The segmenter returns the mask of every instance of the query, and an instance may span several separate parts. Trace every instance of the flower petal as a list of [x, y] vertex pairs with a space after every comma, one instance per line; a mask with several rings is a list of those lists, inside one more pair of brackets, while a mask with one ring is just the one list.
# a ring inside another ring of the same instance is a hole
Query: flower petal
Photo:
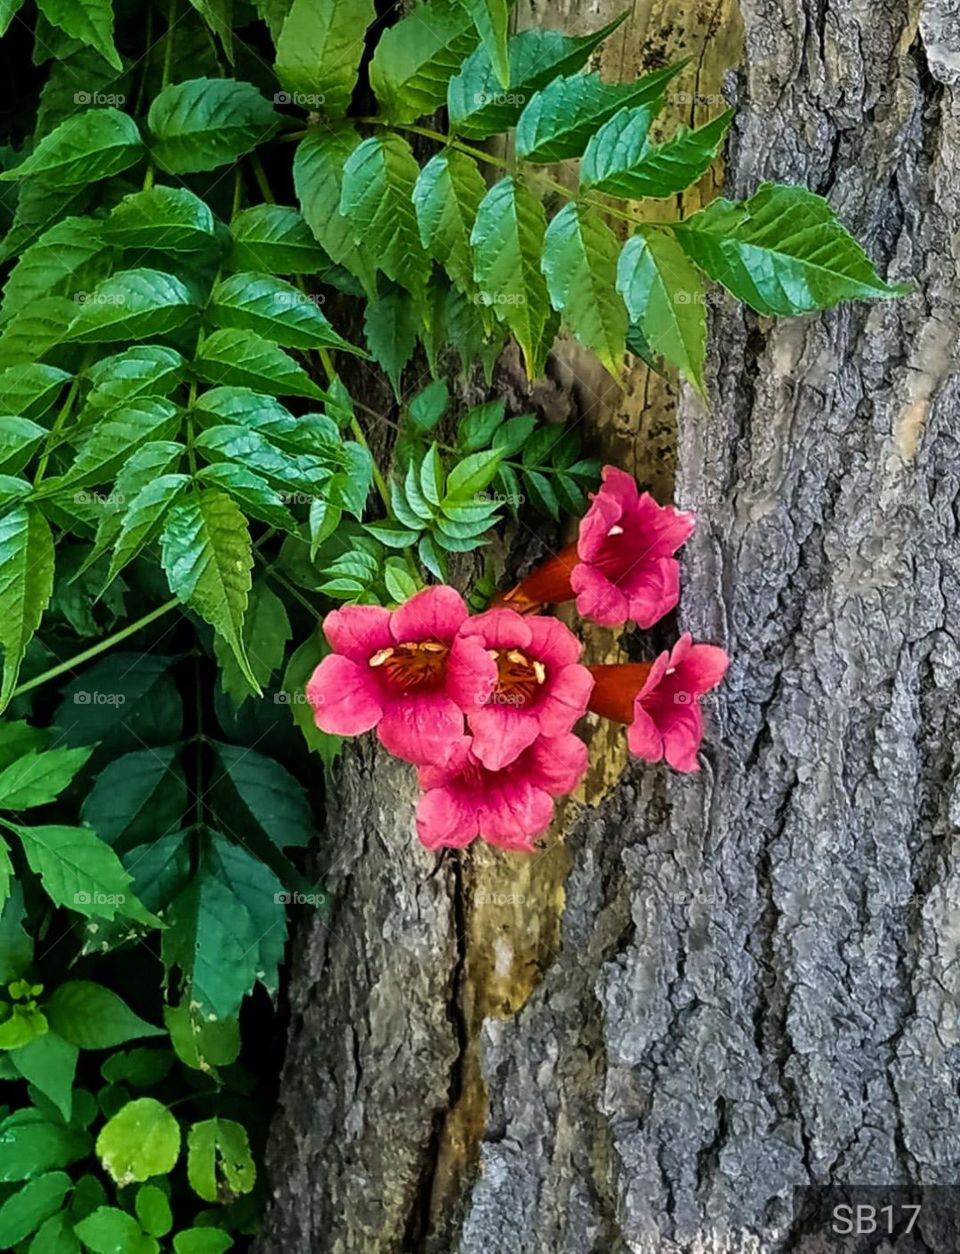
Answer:
[[418, 783], [420, 788], [426, 791], [441, 787], [457, 777], [462, 771], [469, 757], [472, 737], [464, 734], [453, 747], [445, 761], [441, 764], [432, 763], [418, 766]]
[[677, 666], [677, 679], [687, 690], [700, 695], [712, 690], [721, 682], [729, 666], [729, 657], [722, 648], [706, 644], [696, 644], [690, 646], [685, 655]]
[[516, 760], [522, 752], [536, 740], [540, 733], [538, 713], [501, 705], [487, 705], [468, 712], [467, 717], [473, 737], [472, 751], [477, 759], [490, 771], [499, 771]]
[[637, 499], [635, 507], [624, 521], [624, 526], [636, 531], [637, 543], [642, 545], [649, 555], [654, 558], [670, 556], [689, 539], [695, 528], [695, 515], [691, 512], [678, 510], [672, 505], [660, 506], [649, 493], [645, 492]]
[[468, 610], [461, 596], [451, 587], [443, 585], [424, 588], [393, 612], [391, 620], [391, 632], [395, 643], [415, 642], [431, 639], [447, 642], [452, 640], [458, 629], [468, 616]]
[[416, 821], [418, 836], [423, 846], [432, 850], [444, 847], [466, 847], [479, 835], [478, 813], [455, 788], [444, 786], [432, 789], [421, 796], [417, 806]]
[[633, 722], [627, 728], [628, 747], [631, 754], [650, 762], [660, 761], [663, 756], [663, 742], [654, 720], [642, 706], [638, 697], [635, 703], [635, 714]]
[[468, 715], [486, 703], [497, 682], [497, 665], [486, 649], [483, 639], [475, 635], [458, 634], [453, 642], [447, 662], [445, 693]]
[[385, 709], [378, 727], [378, 734], [381, 744], [397, 757], [416, 764], [444, 764], [459, 747], [463, 732], [463, 714], [458, 705], [442, 694], [429, 692], [407, 694], [392, 701]]
[[524, 757], [523, 764], [532, 783], [552, 796], [558, 796], [573, 791], [586, 772], [588, 761], [587, 747], [576, 735], [568, 733], [557, 737], [540, 737]]
[[530, 645], [532, 623], [510, 608], [499, 608], [490, 610], [467, 619], [462, 625], [459, 632], [460, 637], [478, 636], [482, 641], [485, 648], [502, 649], [518, 648], [525, 649]]
[[368, 731], [377, 724], [383, 713], [376, 686], [363, 667], [347, 657], [334, 652], [322, 660], [313, 673], [306, 687], [307, 698], [313, 709], [316, 724], [321, 730], [330, 734], [352, 736]]
[[523, 778], [516, 778], [512, 775], [495, 777], [485, 794], [479, 818], [480, 835], [491, 844], [514, 850], [532, 850], [532, 839], [546, 831], [552, 821], [554, 810], [553, 801], [545, 791]]
[[571, 577], [571, 584], [576, 594], [577, 611], [581, 616], [590, 618], [602, 626], [621, 626], [629, 616], [629, 606], [626, 596], [598, 570], [584, 562], [575, 568]]
[[528, 645], [530, 654], [548, 667], [562, 667], [578, 661], [582, 651], [581, 643], [575, 634], [557, 618], [544, 616], [522, 620], [527, 624], [530, 633]]
[[594, 686], [594, 679], [587, 668], [576, 663], [562, 667], [552, 673], [546, 690], [539, 703], [538, 710], [540, 729], [545, 736], [554, 737], [569, 732], [577, 721], [586, 711], [589, 698]]
[[390, 611], [378, 606], [347, 606], [326, 614], [323, 623], [323, 630], [333, 650], [357, 662], [365, 662], [376, 652], [394, 643], [390, 630]]
[[628, 601], [628, 617], [632, 619], [642, 628], [650, 627], [676, 606], [679, 600], [679, 565], [676, 559], [671, 557], [662, 557], [651, 560], [644, 560], [625, 573], [618, 582]]
[[684, 705], [677, 705], [664, 716], [657, 719], [664, 749], [664, 756], [669, 765], [678, 771], [694, 772], [700, 769], [697, 757], [703, 734], [703, 725], [700, 707], [696, 702]]
[[[610, 529], [619, 523], [622, 511], [619, 503], [608, 496], [601, 489], [592, 502], [587, 512], [581, 520], [578, 531], [577, 552], [581, 560], [588, 562], [597, 557], [608, 538]], [[571, 575], [571, 586], [576, 588], [573, 578], [576, 573], [576, 567]]]

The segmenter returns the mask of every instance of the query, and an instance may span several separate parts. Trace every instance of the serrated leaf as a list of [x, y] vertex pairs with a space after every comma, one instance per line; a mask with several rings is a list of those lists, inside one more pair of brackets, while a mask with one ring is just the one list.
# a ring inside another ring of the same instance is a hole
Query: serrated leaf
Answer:
[[155, 186], [149, 189], [127, 195], [113, 209], [100, 228], [103, 238], [112, 245], [123, 248], [138, 248], [174, 252], [192, 252], [211, 243], [214, 227], [213, 214], [205, 202], [186, 188]]
[[263, 203], [244, 210], [235, 216], [230, 224], [231, 239], [227, 261], [230, 271], [250, 271], [285, 274], [316, 274], [328, 270], [332, 261], [316, 241], [301, 212], [291, 207]]
[[703, 126], [693, 130], [681, 126], [669, 140], [660, 144], [651, 144], [647, 136], [654, 111], [645, 106], [619, 110], [589, 141], [580, 168], [580, 186], [624, 198], [663, 198], [679, 193], [694, 183], [709, 169], [716, 157], [733, 115], [732, 109], [727, 111]]
[[492, 306], [498, 318], [508, 326], [523, 351], [528, 375], [533, 380], [541, 374], [553, 337], [550, 333], [550, 305], [546, 284], [539, 268], [546, 228], [545, 215], [540, 201], [509, 175], [494, 185], [480, 204], [471, 236], [471, 244], [474, 250], [474, 276], [483, 299]]
[[276, 74], [292, 97], [291, 102], [333, 118], [346, 114], [357, 78], [366, 32], [377, 18], [372, 0], [293, 0], [276, 44]]
[[538, 471], [527, 469], [524, 473], [524, 480], [531, 502], [539, 512], [555, 520], [559, 519], [560, 513], [559, 504], [549, 479]]
[[0, 3], [0, 36], [6, 34], [14, 18], [23, 6], [24, 0], [3, 0]]
[[206, 314], [214, 326], [252, 331], [283, 346], [304, 349], [327, 347], [353, 352], [361, 352], [337, 334], [319, 307], [316, 298], [302, 292], [295, 286], [276, 276], [247, 272], [232, 275], [219, 281], [213, 289]]
[[138, 268], [117, 273], [100, 282], [78, 306], [78, 312], [68, 328], [65, 338], [82, 343], [98, 343], [117, 342], [168, 334], [189, 322], [198, 312], [190, 292], [183, 282], [174, 275], [147, 268]]
[[437, 547], [432, 536], [423, 536], [418, 545], [418, 554], [422, 563], [430, 573], [442, 583], [447, 582], [447, 572], [445, 559]]
[[689, 259], [758, 313], [769, 315], [794, 315], [832, 307], [843, 300], [898, 296], [910, 290], [908, 286], [883, 282], [859, 243], [844, 229], [826, 200], [804, 188], [766, 183], [748, 200], [739, 203], [720, 198], [674, 227], [676, 238]]
[[0, 808], [8, 810], [21, 810], [50, 803], [65, 789], [90, 756], [90, 750], [85, 748], [69, 749], [56, 748], [27, 754], [6, 766], [0, 773]]
[[485, 50], [496, 72], [501, 87], [505, 89], [510, 85], [510, 64], [508, 50], [508, 34], [510, 11], [509, 0], [459, 0], [470, 14], [481, 39]]
[[298, 524], [285, 504], [282, 496], [263, 478], [247, 467], [238, 463], [223, 462], [201, 468], [197, 476], [200, 482], [220, 488], [231, 496], [247, 514], [276, 528], [294, 534], [299, 534]]
[[151, 1097], [143, 1097], [127, 1103], [104, 1125], [97, 1138], [96, 1151], [102, 1165], [119, 1187], [142, 1181], [156, 1175], [165, 1175], [173, 1169], [180, 1152], [180, 1129], [175, 1117], [162, 1103]]
[[255, 977], [273, 998], [279, 989], [279, 968], [283, 958], [287, 935], [285, 903], [287, 898], [277, 877], [263, 861], [238, 844], [230, 842], [217, 832], [212, 832], [207, 853], [208, 863], [220, 880], [229, 887], [235, 899], [250, 916], [255, 937], [251, 955]]
[[413, 189], [419, 174], [419, 167], [407, 141], [393, 132], [374, 136], [362, 142], [348, 157], [343, 169], [340, 211], [351, 223], [354, 242], [362, 242], [381, 271], [422, 299], [431, 264], [421, 245], [412, 199]]
[[235, 160], [272, 136], [279, 120], [271, 105], [252, 84], [232, 79], [197, 78], [165, 87], [153, 100], [148, 115], [151, 155], [159, 167], [169, 173], [178, 174], [206, 171]]
[[389, 523], [369, 523], [365, 525], [368, 532], [383, 543], [392, 548], [405, 549], [417, 540], [420, 529], [414, 530], [405, 529]]
[[[159, 843], [167, 833], [179, 826], [188, 798], [184, 775], [177, 762], [178, 748], [173, 744], [121, 754], [101, 771], [81, 807], [81, 819], [118, 852], [124, 854], [131, 846], [148, 839]], [[139, 882], [145, 883], [141, 868], [138, 864], [135, 868]]]
[[106, 482], [119, 472], [133, 451], [146, 443], [156, 441], [165, 442], [178, 432], [180, 421], [179, 410], [173, 402], [159, 398], [141, 397], [108, 413], [91, 428], [70, 469], [58, 486], [65, 489]]
[[475, 452], [488, 447], [498, 429], [504, 423], [505, 409], [505, 400], [499, 399], [474, 407], [461, 421], [458, 432], [458, 447], [465, 452]]
[[85, 410], [109, 410], [124, 402], [131, 402], [141, 397], [168, 397], [182, 380], [185, 363], [183, 357], [175, 349], [157, 345], [135, 345], [121, 352], [101, 358], [89, 367], [87, 375], [92, 385], [85, 402]]
[[235, 462], [260, 475], [281, 491], [293, 489], [308, 495], [318, 492], [329, 479], [330, 471], [321, 459], [315, 456], [296, 454], [273, 444], [259, 432], [241, 427], [224, 425], [212, 428], [199, 437], [195, 444], [212, 460]]
[[60, 295], [36, 299], [6, 322], [0, 340], [0, 367], [25, 363], [42, 357], [51, 349], [63, 343], [67, 337], [67, 330], [75, 316], [78, 305]]
[[325, 395], [304, 370], [278, 346], [248, 331], [238, 330], [218, 330], [205, 338], [192, 366], [200, 377], [211, 384], [250, 388], [276, 396], [300, 396], [322, 401]]
[[420, 434], [431, 432], [446, 412], [449, 404], [449, 392], [445, 380], [440, 379], [432, 381], [409, 402], [408, 410], [411, 423]]
[[384, 583], [391, 598], [398, 603], [403, 603], [420, 590], [421, 585], [414, 578], [401, 560], [389, 558], [384, 568]]
[[[28, 1236], [59, 1209], [72, 1184], [70, 1176], [60, 1170], [39, 1175], [5, 1198], [0, 1208], [0, 1242], [9, 1249]], [[64, 1247], [64, 1254], [69, 1254], [69, 1247]]]
[[50, 23], [63, 31], [67, 36], [95, 49], [118, 72], [122, 70], [123, 65], [114, 43], [113, 34], [114, 18], [111, 0], [38, 0], [38, 9]]
[[[245, 650], [251, 668], [261, 688], [267, 687], [283, 661], [286, 645], [292, 634], [290, 623], [283, 603], [263, 577], [255, 581], [252, 587], [244, 620], [243, 635]], [[252, 691], [230, 652], [219, 646], [217, 653], [221, 669], [220, 679], [223, 689], [238, 707]]]
[[466, 457], [453, 468], [447, 479], [445, 504], [451, 500], [464, 500], [474, 497], [491, 483], [497, 472], [502, 456], [499, 450], [493, 449], [472, 454]]
[[637, 324], [651, 350], [679, 368], [699, 391], [703, 394], [703, 367], [706, 349], [706, 315], [705, 296], [700, 275], [685, 255], [675, 238], [666, 231], [654, 228], [642, 228], [624, 246], [618, 263], [617, 287], [625, 301], [631, 320]]
[[298, 146], [294, 160], [294, 184], [303, 215], [316, 239], [333, 260], [358, 277], [371, 299], [376, 295], [375, 267], [364, 244], [357, 244], [351, 219], [340, 211], [344, 167], [348, 158], [361, 142], [353, 127], [341, 127], [334, 130], [314, 127]]
[[135, 1202], [136, 1215], [145, 1231], [152, 1236], [161, 1237], [169, 1233], [173, 1225], [173, 1214], [166, 1194], [157, 1185], [145, 1184], [137, 1192]]
[[69, 1121], [72, 1113], [73, 1084], [79, 1051], [77, 1047], [60, 1036], [52, 1029], [23, 1046], [10, 1052], [9, 1058], [20, 1075], [52, 1101], [65, 1120]]
[[122, 568], [135, 558], [159, 533], [168, 510], [183, 493], [190, 482], [189, 476], [182, 474], [164, 475], [145, 485], [130, 503], [125, 515], [112, 552], [107, 582], [112, 582]]
[[135, 919], [150, 919], [143, 907], [130, 890], [131, 878], [112, 849], [88, 828], [53, 825], [30, 827], [16, 825], [14, 829], [21, 840], [29, 866], [40, 876], [45, 891], [55, 903], [89, 917], [112, 919], [118, 914]]
[[596, 354], [610, 374], [617, 378], [622, 368], [627, 326], [627, 311], [616, 289], [617, 264], [620, 244], [597, 210], [570, 202], [552, 219], [546, 231], [542, 264], [552, 304], [581, 343]]
[[511, 37], [508, 46], [509, 68], [509, 87], [505, 90], [486, 48], [482, 46], [465, 61], [460, 72], [449, 84], [447, 100], [452, 130], [468, 138], [485, 138], [505, 131], [515, 124], [525, 105], [535, 93], [559, 76], [573, 74], [584, 66], [592, 53], [627, 17], [626, 11], [600, 30], [584, 36], [572, 37], [555, 30], [530, 29]]
[[109, 177], [135, 164], [144, 153], [138, 126], [130, 116], [114, 108], [95, 108], [86, 110], [67, 119], [41, 141], [21, 164], [0, 174], [0, 181], [11, 181], [29, 176], [43, 183], [54, 183], [61, 188], [83, 185]]
[[96, 284], [106, 271], [105, 248], [99, 225], [88, 219], [71, 217], [55, 224], [22, 253], [5, 284], [2, 317], [6, 318], [27, 307], [34, 301], [50, 295], [70, 296]]
[[231, 648], [242, 672], [257, 692], [259, 688], [246, 659], [242, 638], [242, 625], [250, 587], [253, 561], [250, 537], [243, 515], [231, 497], [215, 489], [205, 489], [173, 504], [168, 513], [161, 537], [162, 563], [172, 592], [217, 631]]
[[475, 290], [470, 239], [479, 206], [486, 193], [486, 184], [474, 160], [465, 154], [449, 148], [432, 158], [421, 171], [413, 191], [413, 197], [421, 240], [428, 253], [443, 266], [455, 284], [468, 296]]
[[191, 1187], [204, 1201], [223, 1204], [253, 1189], [256, 1178], [256, 1169], [251, 1155], [246, 1133], [242, 1125], [232, 1120], [220, 1118], [213, 1118], [192, 1124], [188, 1134], [188, 1152], [187, 1172]]
[[28, 644], [38, 626], [52, 594], [54, 571], [54, 546], [49, 524], [35, 507], [17, 504], [0, 518], [0, 644], [3, 650], [3, 675], [0, 687], [0, 709], [6, 708], [16, 684], [21, 663]]
[[426, 502], [433, 506], [438, 506], [444, 494], [444, 470], [437, 447], [435, 443], [426, 453], [420, 466], [419, 479], [420, 489]]
[[0, 470], [6, 475], [14, 475], [28, 463], [35, 448], [48, 434], [45, 428], [26, 418], [9, 416], [0, 418]]
[[38, 362], [30, 362], [0, 370], [0, 413], [15, 413], [34, 420], [43, 416], [54, 404], [65, 382], [71, 377], [69, 373], [56, 367]]
[[364, 313], [364, 336], [371, 354], [377, 363], [388, 375], [396, 397], [400, 399], [402, 373], [413, 354], [417, 340], [416, 321], [411, 294], [404, 288], [391, 284], [385, 294], [367, 302]]
[[643, 76], [632, 83], [605, 84], [597, 73], [557, 78], [532, 97], [518, 120], [516, 133], [517, 153], [522, 159], [535, 163], [549, 163], [581, 156], [588, 142], [598, 128], [623, 108], [655, 103], [661, 100], [665, 87], [683, 68], [686, 62], [680, 62]]
[[411, 122], [423, 115], [431, 113], [444, 103], [448, 82], [477, 42], [477, 33], [471, 14], [456, 0], [429, 0], [382, 32], [370, 65], [370, 83], [386, 117], [395, 122]]
[[536, 427], [537, 421], [534, 415], [527, 414], [508, 419], [496, 432], [493, 437], [493, 447], [500, 450], [504, 458], [510, 457], [523, 448]]

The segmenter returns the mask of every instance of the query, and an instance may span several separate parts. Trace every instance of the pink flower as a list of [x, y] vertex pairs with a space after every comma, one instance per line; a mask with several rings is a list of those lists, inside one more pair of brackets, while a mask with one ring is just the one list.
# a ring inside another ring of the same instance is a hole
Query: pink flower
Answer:
[[[319, 729], [333, 734], [353, 736], [376, 727], [381, 743], [394, 755], [418, 764], [443, 762], [459, 743], [464, 731], [463, 710], [451, 694], [448, 660], [455, 635], [469, 613], [457, 591], [445, 585], [423, 589], [394, 611], [375, 606], [352, 606], [331, 612], [324, 620], [324, 631], [334, 651], [320, 662], [305, 689]], [[471, 683], [474, 691], [495, 681], [496, 666], [491, 657], [474, 657], [475, 674], [467, 676], [468, 662], [458, 668], [461, 683]]]
[[543, 604], [563, 602], [576, 596], [578, 613], [606, 626], [617, 626], [633, 618], [641, 628], [653, 625], [677, 604], [679, 597], [679, 565], [673, 554], [689, 537], [695, 526], [693, 515], [670, 506], [660, 506], [649, 493], [640, 494], [633, 477], [608, 464], [602, 471], [603, 485], [580, 523], [578, 542], [559, 551], [508, 592], [499, 594], [492, 603], [524, 614], [535, 613]]
[[417, 827], [420, 840], [429, 849], [466, 846], [478, 836], [497, 846], [516, 851], [533, 851], [533, 839], [547, 831], [554, 814], [553, 798], [571, 791], [584, 775], [587, 764], [587, 747], [570, 732], [554, 738], [540, 737], [503, 770], [495, 772], [485, 768], [472, 751], [471, 737], [465, 735], [445, 766], [422, 766], [418, 777], [424, 791], [417, 808]]
[[730, 660], [723, 649], [708, 644], [693, 644], [690, 634], [683, 634], [670, 652], [662, 652], [654, 662], [589, 667], [596, 682], [588, 705], [591, 710], [603, 716], [628, 725], [627, 738], [631, 753], [648, 761], [655, 762], [665, 758], [669, 765], [680, 771], [691, 772], [700, 770], [696, 755], [704, 735], [699, 699], [721, 682]]
[[691, 535], [695, 524], [693, 515], [670, 506], [659, 506], [649, 493], [639, 494], [634, 478], [613, 466], [605, 466], [603, 472], [603, 484], [580, 524], [577, 550], [580, 561], [570, 576], [571, 587], [576, 595], [578, 613], [606, 626], [617, 626], [632, 618], [642, 628], [650, 627], [676, 606], [679, 599], [679, 565], [673, 554]]
[[[449, 672], [473, 737], [471, 752], [489, 771], [497, 771], [509, 764], [540, 736], [557, 737], [569, 732], [584, 712], [593, 682], [588, 669], [578, 663], [582, 645], [566, 626], [554, 618], [526, 618], [510, 609], [494, 609], [464, 621], [451, 650]], [[476, 676], [483, 674], [483, 658], [493, 659], [496, 673], [476, 688]]]

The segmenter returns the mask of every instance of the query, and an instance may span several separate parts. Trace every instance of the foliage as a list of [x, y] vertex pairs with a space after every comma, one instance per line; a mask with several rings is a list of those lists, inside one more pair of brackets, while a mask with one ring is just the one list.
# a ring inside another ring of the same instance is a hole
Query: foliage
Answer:
[[[512, 519], [581, 515], [599, 470], [580, 434], [505, 399], [483, 400], [508, 337], [517, 341], [531, 380], [542, 373], [561, 325], [616, 374], [627, 351], [678, 368], [703, 393], [707, 335], [706, 283], [715, 282], [763, 316], [805, 313], [850, 299], [894, 294], [823, 200], [802, 188], [763, 186], [743, 202], [718, 200], [679, 222], [665, 208], [712, 165], [731, 120], [727, 111], [693, 129], [663, 122], [682, 65], [657, 66], [632, 83], [606, 83], [587, 63], [623, 19], [584, 37], [537, 29], [512, 35], [509, 0], [427, 0], [385, 26], [369, 0], [113, 5], [110, 0], [38, 0], [37, 9], [0, 5], [0, 29], [17, 70], [10, 145], [0, 152], [3, 290], [0, 306], [0, 842], [0, 1069], [9, 1087], [0, 1168], [0, 1248], [216, 1251], [255, 1225], [263, 1108], [241, 1050], [239, 1025], [252, 1005], [261, 1038], [280, 984], [289, 902], [325, 908], [304, 856], [315, 826], [305, 787], [335, 761], [341, 741], [315, 727], [302, 688], [326, 649], [316, 623], [337, 603], [400, 603], [429, 581], [475, 577], [473, 608], [492, 590], [492, 541]], [[550, 176], [557, 161], [579, 161], [579, 181]], [[629, 204], [645, 197], [664, 205], [662, 220]]]

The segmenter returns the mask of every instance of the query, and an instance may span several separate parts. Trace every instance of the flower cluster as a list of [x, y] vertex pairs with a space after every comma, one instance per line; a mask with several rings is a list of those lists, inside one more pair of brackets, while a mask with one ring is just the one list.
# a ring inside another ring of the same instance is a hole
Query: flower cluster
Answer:
[[580, 524], [578, 540], [495, 601], [492, 609], [472, 617], [459, 593], [445, 585], [423, 589], [394, 611], [376, 606], [351, 606], [329, 613], [323, 626], [332, 651], [317, 667], [306, 688], [318, 727], [327, 732], [349, 736], [375, 729], [382, 744], [393, 754], [418, 766], [422, 793], [417, 810], [418, 834], [428, 848], [465, 846], [478, 836], [504, 848], [529, 851], [553, 820], [554, 798], [573, 791], [587, 770], [587, 749], [571, 729], [587, 710], [626, 724], [630, 751], [649, 761], [665, 760], [677, 770], [694, 772], [703, 731], [699, 701], [724, 675], [728, 658], [721, 648], [692, 642], [688, 634], [653, 662], [591, 667], [581, 664], [581, 641], [558, 619], [538, 615], [544, 605], [576, 598], [578, 612], [602, 624], [651, 626], [678, 604], [680, 571], [674, 554], [694, 530], [693, 515], [657, 503], [623, 472], [607, 466], [601, 488]]

